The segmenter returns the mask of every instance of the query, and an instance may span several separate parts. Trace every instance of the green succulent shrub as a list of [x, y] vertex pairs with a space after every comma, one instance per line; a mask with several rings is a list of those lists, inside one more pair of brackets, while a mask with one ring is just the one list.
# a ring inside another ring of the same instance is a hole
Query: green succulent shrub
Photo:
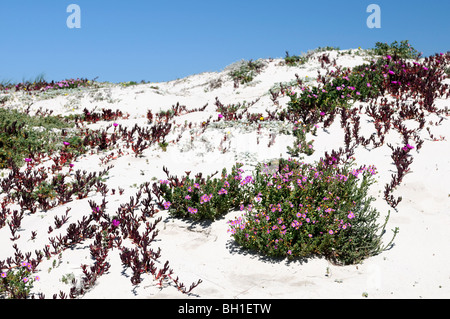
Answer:
[[422, 54], [415, 49], [415, 48], [410, 45], [408, 40], [404, 40], [399, 43], [395, 41], [389, 45], [388, 43], [377, 42], [372, 50], [375, 55], [384, 56], [388, 55], [397, 56], [401, 58], [410, 59], [415, 59], [420, 58]]
[[[367, 195], [369, 187], [375, 180], [371, 177], [377, 172], [374, 167], [351, 168], [352, 164], [338, 165], [337, 161], [332, 160], [328, 163], [322, 161], [314, 165], [294, 161], [281, 159], [278, 171], [274, 173], [267, 169], [267, 164], [260, 165], [254, 174], [254, 190], [256, 197], [244, 210], [244, 214], [229, 223], [231, 233], [235, 241], [244, 248], [255, 251], [265, 256], [278, 257], [300, 257], [321, 256], [337, 263], [350, 264], [359, 262], [365, 258], [379, 253], [391, 245], [393, 238], [389, 244], [383, 246], [381, 239], [386, 223], [380, 226], [378, 222], [379, 213], [370, 205], [374, 198]], [[394, 229], [394, 237], [398, 230]]]
[[245, 84], [251, 82], [257, 74], [259, 74], [265, 66], [265, 65], [261, 60], [251, 61], [244, 61], [240, 66], [235, 69], [230, 71], [229, 74], [233, 79], [236, 87], [239, 84]]
[[60, 142], [57, 138], [57, 134], [52, 132], [53, 129], [60, 129], [74, 126], [62, 118], [54, 116], [31, 116], [25, 113], [20, 112], [16, 110], [0, 109], [0, 168], [4, 168], [8, 166], [8, 160], [11, 159], [17, 166], [23, 164], [24, 158], [28, 156], [31, 152], [45, 152], [51, 149], [55, 150]]
[[176, 217], [187, 218], [194, 220], [213, 220], [221, 217], [230, 211], [248, 203], [250, 199], [252, 180], [251, 176], [243, 177], [243, 172], [241, 163], [237, 163], [232, 168], [230, 173], [228, 174], [226, 169], [223, 169], [220, 179], [209, 175], [206, 179], [198, 175], [194, 178], [190, 178], [189, 175], [184, 177], [181, 183], [177, 182], [173, 179], [160, 181], [160, 190], [165, 201], [164, 205], [171, 215]]

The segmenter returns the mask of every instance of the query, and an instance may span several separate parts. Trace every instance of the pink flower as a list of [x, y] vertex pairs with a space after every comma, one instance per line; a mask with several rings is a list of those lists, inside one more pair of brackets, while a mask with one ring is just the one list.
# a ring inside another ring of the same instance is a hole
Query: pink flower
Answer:
[[212, 194], [209, 195], [205, 194], [201, 196], [200, 201], [201, 204], [205, 203], [210, 201], [212, 197]]
[[354, 213], [350, 211], [350, 213], [346, 216], [350, 219], [353, 219], [355, 217]]
[[69, 146], [70, 144], [70, 143], [65, 141], [65, 142], [62, 143], [66, 146]]
[[7, 275], [4, 271], [1, 275], [1, 278], [6, 278]]
[[112, 222], [113, 226], [117, 227], [118, 225], [119, 227], [120, 221], [115, 219], [114, 219]]
[[25, 162], [30, 162], [33, 160], [30, 158], [25, 158]]
[[188, 207], [188, 212], [192, 214], [196, 214], [198, 211], [196, 208]]
[[369, 83], [367, 83], [367, 87], [371, 87], [371, 84]]
[[171, 206], [171, 202], [166, 202], [163, 204], [165, 209], [167, 209]]

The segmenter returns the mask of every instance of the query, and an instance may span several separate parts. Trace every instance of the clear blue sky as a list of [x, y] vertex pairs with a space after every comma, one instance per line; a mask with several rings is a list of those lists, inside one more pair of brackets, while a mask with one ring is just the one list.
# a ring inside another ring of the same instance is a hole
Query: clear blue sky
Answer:
[[[415, 0], [332, 0], [286, 0], [282, 1], [254, 0], [175, 0], [171, 1], [135, 0], [21, 0], [2, 0], [0, 7], [0, 80], [22, 81], [44, 73], [47, 80], [57, 80], [80, 77], [114, 82], [143, 80], [155, 82], [166, 81], [205, 71], [220, 71], [226, 66], [241, 59], [276, 58], [285, 56], [285, 50], [293, 55], [322, 46], [335, 46], [344, 49], [361, 47], [372, 48], [377, 41], [390, 43], [396, 40], [408, 40], [418, 50], [427, 55], [450, 51], [450, 0], [419, 1]], [[381, 9], [381, 29], [369, 29], [365, 23], [370, 14], [365, 11], [370, 3], [378, 4]], [[71, 3], [81, 6], [81, 29], [69, 29], [65, 23], [71, 13], [65, 11]]]

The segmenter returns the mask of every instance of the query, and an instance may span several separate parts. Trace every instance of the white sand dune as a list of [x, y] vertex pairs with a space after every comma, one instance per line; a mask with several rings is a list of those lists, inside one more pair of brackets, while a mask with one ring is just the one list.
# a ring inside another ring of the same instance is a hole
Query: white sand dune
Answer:
[[[175, 275], [187, 286], [201, 278], [202, 282], [188, 295], [182, 294], [170, 283], [161, 289], [151, 275], [144, 273], [142, 282], [135, 286], [130, 282], [131, 270], [123, 266], [117, 248], [110, 251], [107, 260], [112, 266], [82, 298], [289, 298], [422, 298], [446, 298], [450, 297], [450, 207], [450, 161], [450, 121], [445, 117], [441, 124], [430, 128], [434, 136], [446, 136], [443, 140], [432, 141], [425, 129], [420, 132], [425, 142], [420, 150], [414, 149], [411, 170], [393, 194], [403, 197], [395, 212], [383, 198], [384, 187], [396, 169], [391, 158], [391, 151], [386, 144], [376, 149], [358, 147], [355, 152], [356, 164], [374, 165], [378, 168], [377, 183], [371, 186], [370, 192], [377, 200], [372, 204], [380, 213], [380, 223], [391, 210], [385, 241], [391, 238], [391, 229], [398, 227], [400, 231], [392, 248], [357, 265], [337, 266], [324, 259], [312, 258], [305, 261], [291, 261], [265, 258], [240, 249], [227, 232], [229, 219], [239, 215], [239, 211], [231, 212], [223, 218], [209, 223], [194, 223], [170, 217], [165, 210], [155, 214], [163, 220], [158, 224], [159, 234], [152, 246], [161, 248], [160, 268], [167, 259]], [[19, 109], [27, 106], [27, 100], [32, 101], [31, 110], [48, 109], [57, 114], [81, 113], [84, 108], [91, 110], [111, 109], [130, 114], [129, 119], [118, 119], [116, 123], [131, 127], [136, 123], [145, 127], [147, 111], [169, 110], [175, 104], [185, 105], [189, 109], [200, 108], [208, 104], [204, 111], [185, 114], [173, 119], [181, 126], [186, 122], [193, 122], [193, 128], [184, 132], [178, 144], [169, 143], [166, 153], [155, 145], [145, 150], [142, 157], [136, 157], [131, 153], [111, 161], [112, 168], [106, 181], [109, 189], [121, 187], [125, 190], [123, 194], [108, 195], [107, 211], [113, 213], [137, 193], [137, 185], [166, 178], [163, 167], [167, 167], [172, 175], [182, 176], [187, 171], [208, 175], [224, 168], [230, 169], [236, 161], [244, 162], [245, 173], [249, 175], [258, 162], [289, 156], [286, 146], [291, 146], [295, 138], [275, 130], [283, 124], [274, 124], [275, 142], [269, 147], [271, 127], [266, 122], [257, 145], [256, 126], [218, 124], [209, 126], [203, 134], [198, 134], [201, 123], [211, 117], [217, 120], [216, 97], [224, 105], [257, 101], [248, 111], [255, 113], [284, 108], [289, 99], [283, 95], [278, 99], [279, 107], [270, 98], [269, 89], [280, 83], [295, 80], [295, 74], [313, 84], [321, 65], [315, 58], [301, 67], [280, 66], [281, 59], [266, 59], [267, 66], [252, 82], [236, 87], [226, 71], [197, 74], [183, 79], [162, 83], [141, 84], [127, 87], [119, 85], [105, 85], [98, 89], [81, 90], [49, 99], [36, 99], [13, 92], [7, 106]], [[95, 193], [85, 199], [76, 200], [48, 211], [25, 216], [16, 243], [22, 252], [32, 252], [50, 243], [48, 238], [64, 234], [69, 223], [73, 223], [90, 213], [89, 199], [101, 203], [102, 195]], [[80, 282], [83, 274], [80, 264], [92, 264], [89, 249], [90, 239], [39, 264], [36, 274], [41, 279], [34, 283], [33, 293], [43, 293], [48, 298], [62, 291], [68, 294], [72, 284], [63, 282], [63, 278], [72, 276]], [[325, 152], [344, 146], [344, 133], [337, 117], [332, 126], [326, 129], [319, 127], [314, 142], [315, 153], [303, 160], [310, 162], [318, 160]], [[83, 155], [74, 163], [76, 168], [91, 172], [103, 170], [106, 166], [101, 164], [99, 155]], [[9, 227], [0, 228], [0, 261], [14, 255]], [[364, 55], [337, 55], [337, 51], [330, 51], [330, 58], [337, 57], [338, 65], [351, 67], [364, 63]], [[48, 227], [54, 225], [54, 217], [62, 215], [71, 207], [69, 222], [48, 235]], [[362, 134], [368, 136], [375, 131], [373, 125], [361, 115]], [[402, 145], [401, 136], [393, 131], [386, 136], [386, 141], [396, 146]], [[450, 106], [450, 100], [437, 100], [436, 107]], [[181, 129], [174, 129], [166, 141], [176, 139]], [[222, 146], [228, 148], [224, 154], [219, 148], [223, 136], [229, 136]], [[100, 128], [112, 123], [98, 122], [87, 127]], [[211, 86], [220, 80], [223, 84], [215, 89]], [[37, 232], [36, 239], [30, 240], [32, 230]], [[436, 115], [430, 115], [427, 121], [436, 119]]]

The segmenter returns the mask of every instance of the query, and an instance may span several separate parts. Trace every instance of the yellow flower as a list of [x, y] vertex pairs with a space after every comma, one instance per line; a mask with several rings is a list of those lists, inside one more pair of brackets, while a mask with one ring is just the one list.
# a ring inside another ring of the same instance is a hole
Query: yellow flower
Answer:
[[263, 121], [264, 119], [263, 115], [262, 117], [261, 115], [260, 120]]

